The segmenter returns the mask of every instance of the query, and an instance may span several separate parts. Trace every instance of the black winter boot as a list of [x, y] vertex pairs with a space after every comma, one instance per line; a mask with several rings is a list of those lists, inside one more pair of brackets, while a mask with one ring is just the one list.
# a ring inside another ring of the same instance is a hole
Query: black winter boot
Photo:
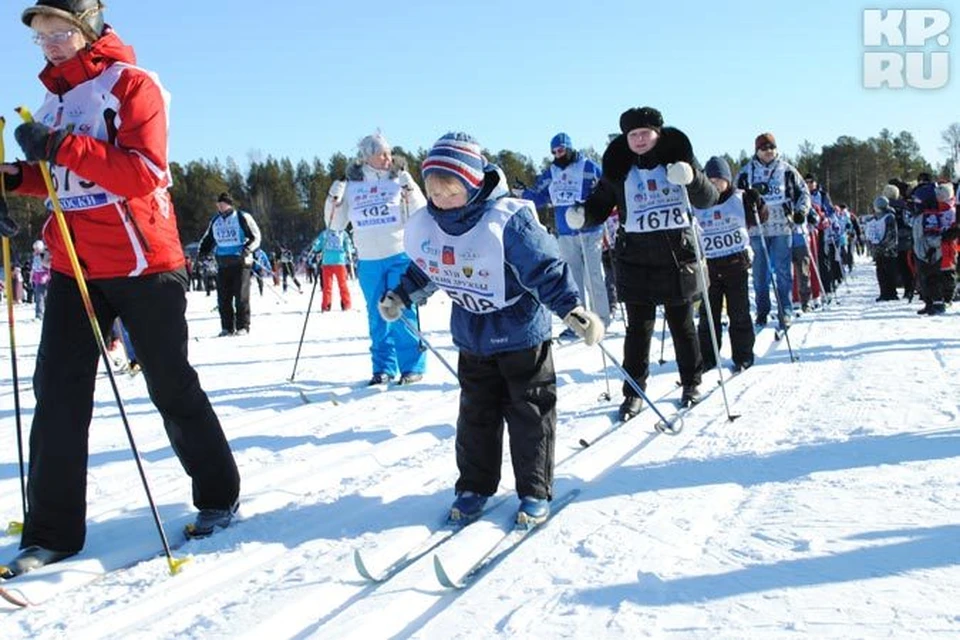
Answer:
[[643, 402], [641, 398], [634, 396], [626, 396], [620, 406], [618, 413], [619, 420], [624, 422], [630, 420], [641, 412], [643, 408]]
[[690, 407], [698, 403], [701, 399], [701, 395], [697, 385], [684, 385], [680, 402], [680, 406], [683, 408]]
[[194, 523], [187, 525], [185, 529], [185, 535], [189, 538], [202, 538], [210, 536], [218, 529], [223, 529], [229, 526], [233, 519], [239, 507], [239, 502], [235, 502], [231, 507], [224, 509], [216, 509], [212, 508], [202, 509], [198, 512]]
[[59, 561], [72, 556], [78, 552], [70, 552], [50, 550], [37, 546], [29, 546], [21, 551], [11, 562], [4, 566], [0, 567], [0, 577], [8, 579]]

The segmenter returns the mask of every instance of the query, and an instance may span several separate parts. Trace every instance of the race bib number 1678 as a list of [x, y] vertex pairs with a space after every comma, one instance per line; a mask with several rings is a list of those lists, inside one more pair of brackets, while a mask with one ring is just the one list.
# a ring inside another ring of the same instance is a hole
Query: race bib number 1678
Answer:
[[689, 227], [690, 221], [682, 207], [677, 206], [672, 208], [654, 209], [634, 213], [636, 229], [641, 233], [684, 228]]

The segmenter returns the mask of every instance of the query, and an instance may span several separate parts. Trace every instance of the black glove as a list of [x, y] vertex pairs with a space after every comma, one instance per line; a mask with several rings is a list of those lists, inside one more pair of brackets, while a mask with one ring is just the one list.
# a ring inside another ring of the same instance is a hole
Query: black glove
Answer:
[[17, 224], [13, 219], [9, 217], [7, 202], [5, 198], [0, 198], [0, 236], [8, 238], [12, 237], [17, 234], [19, 228]]
[[794, 211], [792, 217], [794, 224], [801, 225], [806, 221], [806, 217], [803, 213], [798, 211]]
[[3, 179], [5, 191], [15, 191], [20, 187], [23, 177], [23, 172], [19, 162], [11, 163], [17, 166], [18, 170], [17, 174], [1, 174]]
[[67, 129], [61, 130], [52, 129], [41, 123], [31, 122], [19, 125], [15, 131], [15, 139], [23, 151], [28, 161], [42, 161], [55, 162], [57, 153], [65, 138], [70, 133]]

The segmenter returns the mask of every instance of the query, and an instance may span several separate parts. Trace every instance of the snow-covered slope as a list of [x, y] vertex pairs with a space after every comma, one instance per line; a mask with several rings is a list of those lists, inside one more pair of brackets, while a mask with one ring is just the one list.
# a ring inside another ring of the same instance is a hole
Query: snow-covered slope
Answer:
[[[657, 435], [649, 410], [619, 430], [609, 431], [621, 393], [614, 368], [605, 381], [600, 351], [577, 343], [555, 349], [560, 385], [556, 493], [579, 489], [578, 498], [509, 555], [487, 567], [463, 592], [443, 589], [436, 580], [431, 552], [380, 586], [362, 581], [352, 562], [357, 548], [372, 571], [380, 571], [428, 538], [453, 498], [457, 381], [432, 357], [423, 383], [386, 390], [362, 387], [370, 376], [364, 310], [311, 314], [295, 383], [289, 382], [309, 294], [254, 297], [253, 327], [250, 336], [219, 339], [214, 297], [190, 293], [191, 355], [234, 448], [243, 478], [241, 522], [210, 539], [183, 544], [175, 553], [193, 558], [180, 575], [170, 578], [109, 386], [99, 381], [91, 440], [88, 543], [83, 555], [37, 574], [55, 596], [24, 611], [0, 603], [3, 638], [489, 638], [849, 638], [960, 637], [960, 527], [958, 523], [960, 438], [956, 389], [960, 364], [956, 312], [937, 318], [918, 317], [906, 302], [876, 304], [872, 266], [860, 264], [837, 306], [800, 318], [789, 333], [796, 363], [768, 328], [758, 336], [758, 365], [726, 383], [731, 421], [719, 389], [687, 415], [680, 436]], [[191, 514], [190, 487], [167, 443], [140, 376], [118, 381], [168, 535], [176, 545]], [[510, 467], [505, 463], [500, 502], [486, 517], [436, 550], [451, 573], [461, 571], [508, 529], [516, 507]], [[0, 351], [0, 519], [21, 518], [9, 350]], [[24, 427], [28, 431], [33, 406], [29, 380], [39, 334], [30, 309], [20, 308], [17, 327]], [[446, 331], [449, 302], [436, 295], [422, 311], [425, 336], [454, 364], [457, 358]], [[659, 368], [656, 340], [649, 391], [666, 413], [674, 411], [676, 370], [672, 362]], [[615, 322], [606, 346], [621, 356], [622, 324]], [[0, 560], [16, 554], [17, 538], [0, 536]], [[704, 390], [715, 386], [716, 371], [705, 375]], [[90, 581], [103, 567], [123, 567]], [[598, 400], [609, 382], [613, 400]]]

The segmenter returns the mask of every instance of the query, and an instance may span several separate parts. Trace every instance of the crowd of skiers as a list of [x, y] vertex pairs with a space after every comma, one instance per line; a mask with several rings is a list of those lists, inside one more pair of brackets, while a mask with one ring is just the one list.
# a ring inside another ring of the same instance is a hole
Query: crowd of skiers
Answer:
[[[876, 259], [881, 301], [895, 299], [900, 285], [909, 300], [919, 290], [925, 315], [943, 313], [955, 290], [957, 226], [954, 188], [922, 177], [915, 187], [894, 180], [875, 201], [873, 213], [860, 219], [843, 204], [834, 206], [813, 175], [803, 176], [781, 156], [773, 133], [756, 136], [754, 157], [735, 175], [726, 160], [714, 155], [702, 167], [685, 132], [665, 124], [660, 110], [646, 106], [625, 110], [599, 165], [577, 152], [569, 135], [561, 131], [549, 141], [553, 160], [533, 186], [511, 185], [468, 133], [450, 132], [434, 142], [421, 166], [423, 185], [417, 183], [380, 132], [364, 137], [344, 176], [332, 184], [324, 206], [324, 228], [309, 249], [320, 257], [321, 311], [332, 311], [334, 282], [344, 311], [353, 305], [345, 279], [355, 254], [357, 280], [366, 303], [372, 385], [417, 383], [427, 363], [417, 307], [438, 290], [453, 300], [449, 329], [459, 353], [457, 373], [461, 386], [456, 436], [457, 494], [448, 517], [455, 526], [477, 519], [500, 483], [504, 425], [508, 432], [522, 527], [536, 526], [548, 517], [552, 499], [557, 395], [550, 316], [560, 317], [568, 335], [594, 345], [601, 341], [618, 304], [625, 310], [623, 421], [642, 409], [657, 309], [661, 307], [673, 340], [681, 384], [681, 407], [698, 402], [702, 374], [718, 363], [722, 313], [726, 310], [735, 371], [754, 365], [754, 334], [774, 317], [778, 333], [787, 331], [795, 315], [829, 301], [853, 265], [854, 248], [863, 240]], [[35, 121], [19, 125], [15, 135], [27, 161], [0, 165], [7, 191], [48, 198], [42, 171], [48, 164], [56, 177], [57, 200], [70, 217], [70, 235], [48, 221], [41, 250], [50, 252], [47, 304], [34, 376], [36, 403], [30, 440], [28, 503], [19, 555], [0, 577], [10, 577], [78, 553], [85, 541], [87, 439], [102, 332], [120, 318], [119, 336], [130, 343], [176, 454], [191, 480], [197, 515], [187, 534], [202, 537], [230, 524], [239, 505], [240, 474], [216, 414], [187, 358], [186, 292], [190, 286], [172, 204], [167, 160], [168, 96], [156, 76], [134, 65], [134, 53], [104, 21], [100, 0], [39, 0], [21, 16], [45, 54], [41, 80], [48, 91]], [[249, 332], [251, 276], [262, 286], [269, 273], [302, 292], [292, 251], [281, 246], [270, 263], [253, 215], [235, 208], [231, 193], [222, 193], [197, 250], [210, 293], [215, 276], [222, 337]], [[553, 207], [557, 236], [551, 235], [538, 218], [537, 205]], [[754, 316], [748, 292], [753, 272]]]
[[873, 203], [873, 211], [860, 222], [866, 246], [875, 261], [879, 294], [877, 301], [899, 300], [898, 289], [903, 288], [903, 298], [910, 302], [917, 292], [924, 306], [916, 312], [921, 315], [939, 315], [944, 313], [955, 297], [957, 281], [957, 252], [960, 235], [957, 225], [958, 206], [956, 196], [957, 186], [946, 181], [935, 183], [927, 173], [921, 173], [913, 187], [893, 178]]
[[[346, 230], [324, 229], [316, 238], [307, 252], [298, 260], [292, 250], [281, 244], [271, 259], [261, 245], [261, 235], [253, 215], [235, 208], [232, 196], [224, 191], [217, 198], [217, 214], [213, 215], [198, 245], [197, 262], [207, 295], [213, 290], [217, 290], [218, 308], [221, 321], [220, 337], [248, 334], [250, 327], [250, 304], [249, 299], [251, 279], [255, 279], [261, 297], [265, 287], [281, 287], [285, 294], [291, 282], [299, 293], [305, 292], [297, 274], [302, 271], [306, 273], [308, 283], [322, 284], [322, 298], [321, 311], [331, 311], [335, 281], [339, 292], [341, 310], [351, 309], [351, 299], [346, 280], [353, 272], [356, 254], [350, 234]], [[319, 265], [319, 281], [315, 282]]]
[[46, 289], [50, 279], [50, 254], [47, 250], [42, 240], [36, 240], [32, 246], [32, 254], [18, 263], [11, 262], [10, 287], [8, 291], [6, 283], [7, 278], [3, 265], [0, 265], [0, 290], [5, 298], [9, 297], [14, 304], [34, 304], [34, 316], [36, 320], [42, 320], [45, 311]]

